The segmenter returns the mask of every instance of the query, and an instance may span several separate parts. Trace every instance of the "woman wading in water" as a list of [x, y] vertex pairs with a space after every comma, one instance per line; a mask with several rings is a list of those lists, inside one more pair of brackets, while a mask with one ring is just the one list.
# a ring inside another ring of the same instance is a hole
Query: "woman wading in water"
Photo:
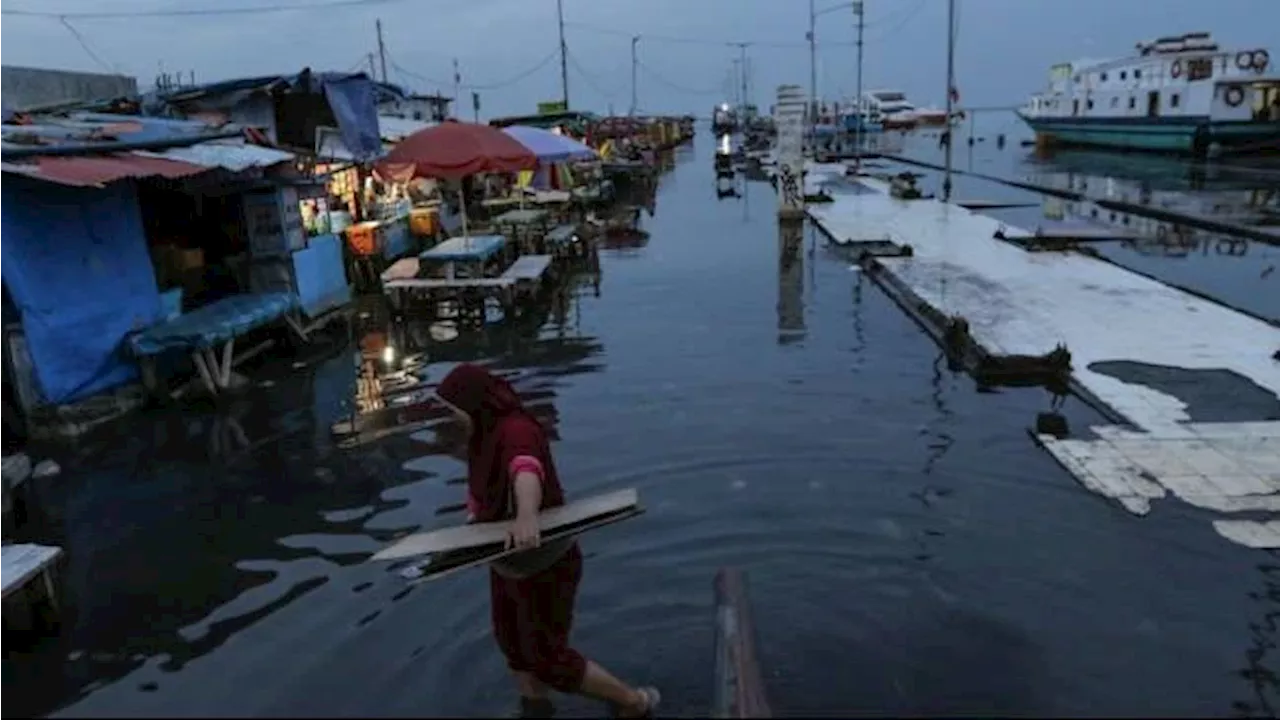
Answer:
[[550, 716], [554, 711], [547, 689], [591, 697], [609, 703], [619, 717], [651, 717], [660, 699], [656, 689], [630, 687], [568, 645], [575, 601], [582, 574], [583, 558], [575, 538], [540, 542], [537, 513], [565, 502], [547, 440], [539, 423], [524, 409], [512, 385], [476, 365], [462, 364], [453, 369], [438, 386], [437, 396], [468, 429], [468, 520], [482, 522], [511, 521], [507, 542], [525, 551], [492, 562], [490, 572], [493, 635], [516, 678], [523, 717]]

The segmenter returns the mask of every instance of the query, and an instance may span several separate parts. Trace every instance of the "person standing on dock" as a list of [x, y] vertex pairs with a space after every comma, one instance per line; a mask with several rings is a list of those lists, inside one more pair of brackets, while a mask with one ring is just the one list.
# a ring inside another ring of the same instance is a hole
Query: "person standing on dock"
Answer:
[[462, 364], [454, 368], [441, 382], [435, 395], [467, 430], [468, 486], [467, 501], [469, 520], [483, 522], [510, 521], [508, 544], [525, 551], [494, 561], [489, 569], [494, 637], [514, 674], [521, 701], [521, 717], [548, 717], [555, 712], [547, 689], [584, 695], [610, 704], [619, 717], [650, 717], [661, 697], [655, 688], [632, 688], [569, 646], [574, 606], [582, 574], [583, 557], [575, 538], [540, 543], [538, 512], [566, 503], [543, 428], [524, 408], [512, 385], [477, 365]]

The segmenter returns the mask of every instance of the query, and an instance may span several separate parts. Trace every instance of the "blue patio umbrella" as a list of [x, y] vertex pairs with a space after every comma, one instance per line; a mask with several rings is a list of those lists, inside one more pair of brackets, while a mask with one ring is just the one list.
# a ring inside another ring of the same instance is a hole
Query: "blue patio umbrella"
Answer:
[[545, 164], [561, 163], [570, 161], [595, 159], [599, 156], [593, 149], [580, 142], [544, 129], [526, 126], [509, 126], [502, 130], [536, 155], [540, 163]]

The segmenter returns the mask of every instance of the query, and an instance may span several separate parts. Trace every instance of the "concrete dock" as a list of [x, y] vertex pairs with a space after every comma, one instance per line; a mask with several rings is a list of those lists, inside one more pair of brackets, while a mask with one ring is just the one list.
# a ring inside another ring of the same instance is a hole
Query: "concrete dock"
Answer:
[[[1097, 439], [1063, 439], [1041, 434], [1037, 438], [1083, 485], [1140, 515], [1150, 511], [1151, 501], [1170, 496], [1223, 515], [1213, 525], [1227, 539], [1253, 547], [1280, 548], [1280, 420], [1280, 363], [1272, 357], [1280, 347], [1280, 328], [1112, 264], [1073, 252], [1029, 252], [994, 236], [1027, 234], [969, 210], [934, 200], [900, 200], [890, 196], [887, 182], [859, 177], [855, 193], [836, 194], [834, 202], [808, 208], [809, 216], [839, 245], [858, 247], [910, 246], [910, 257], [864, 257], [864, 262], [892, 278], [896, 285], [942, 316], [964, 318], [973, 341], [993, 356], [1043, 356], [1063, 344], [1070, 353], [1072, 385], [1091, 402], [1130, 424], [1093, 428]], [[1239, 422], [1199, 422], [1194, 400], [1175, 394], [1198, 372], [1245, 388], [1258, 415]], [[809, 177], [844, 175], [843, 167], [813, 166]], [[1182, 377], [1160, 381], [1162, 373]]]

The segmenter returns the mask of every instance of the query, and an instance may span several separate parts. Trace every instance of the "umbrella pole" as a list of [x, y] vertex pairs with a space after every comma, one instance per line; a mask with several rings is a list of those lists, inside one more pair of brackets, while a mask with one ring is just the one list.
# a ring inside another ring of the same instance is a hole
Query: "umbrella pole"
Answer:
[[470, 247], [470, 239], [468, 227], [467, 210], [465, 194], [460, 184], [458, 192], [460, 201], [461, 217], [462, 228], [463, 236], [466, 240], [466, 246], [469, 251]]

